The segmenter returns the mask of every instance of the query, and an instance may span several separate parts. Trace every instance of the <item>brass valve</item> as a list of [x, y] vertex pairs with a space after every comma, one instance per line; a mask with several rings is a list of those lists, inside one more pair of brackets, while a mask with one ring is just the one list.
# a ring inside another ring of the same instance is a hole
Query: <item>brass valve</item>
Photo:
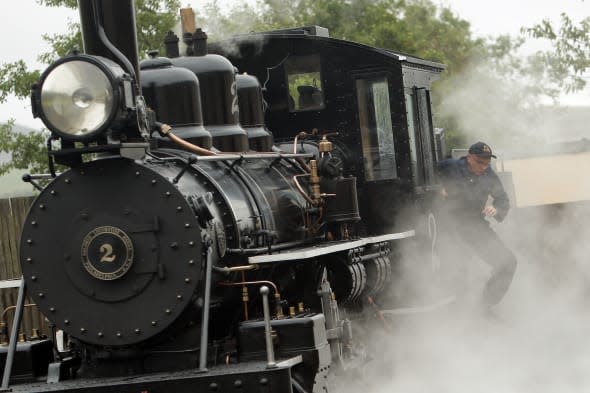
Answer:
[[320, 141], [319, 144], [319, 152], [322, 153], [328, 153], [333, 151], [333, 146], [332, 142], [327, 139], [326, 135], [324, 135]]
[[314, 202], [319, 203], [321, 199], [320, 184], [320, 178], [318, 173], [317, 160], [310, 160], [310, 185], [312, 193], [311, 198]]
[[276, 312], [276, 319], [283, 319], [284, 317], [283, 311], [282, 308], [280, 295], [279, 293], [275, 293]]
[[298, 305], [298, 311], [299, 313], [303, 313], [305, 311], [304, 304], [303, 302], [299, 302]]
[[242, 301], [246, 303], [249, 301], [249, 295], [248, 290], [246, 286], [243, 286], [242, 289]]
[[5, 322], [0, 322], [0, 345], [9, 345], [8, 332], [7, 326]]

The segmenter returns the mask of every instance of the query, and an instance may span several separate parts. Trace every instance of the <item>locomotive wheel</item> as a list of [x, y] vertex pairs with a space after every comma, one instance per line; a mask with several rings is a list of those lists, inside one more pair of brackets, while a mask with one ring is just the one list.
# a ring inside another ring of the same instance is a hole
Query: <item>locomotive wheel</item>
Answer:
[[163, 331], [193, 302], [194, 294], [201, 278], [201, 264], [202, 250], [199, 225], [192, 210], [181, 193], [163, 176], [151, 169], [128, 160], [118, 158], [93, 161], [61, 174], [35, 200], [23, 229], [21, 244], [21, 265], [31, 296], [44, 314], [59, 328], [82, 341], [99, 345], [123, 346], [140, 342]]

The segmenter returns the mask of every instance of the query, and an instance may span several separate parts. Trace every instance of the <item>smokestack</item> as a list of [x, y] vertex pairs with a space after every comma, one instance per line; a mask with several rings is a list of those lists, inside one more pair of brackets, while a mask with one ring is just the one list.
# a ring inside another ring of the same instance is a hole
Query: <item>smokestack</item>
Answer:
[[138, 50], [135, 15], [134, 0], [78, 0], [82, 33], [85, 53], [109, 58], [117, 63], [130, 74], [134, 74], [138, 84], [140, 87], [139, 74]]

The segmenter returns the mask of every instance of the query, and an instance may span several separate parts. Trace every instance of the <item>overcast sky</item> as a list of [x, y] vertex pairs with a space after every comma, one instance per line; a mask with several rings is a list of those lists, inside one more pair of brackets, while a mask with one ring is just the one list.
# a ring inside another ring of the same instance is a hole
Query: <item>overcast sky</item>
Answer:
[[[449, 6], [460, 16], [470, 22], [474, 33], [483, 36], [507, 33], [517, 34], [521, 26], [529, 26], [545, 18], [557, 21], [561, 12], [565, 12], [573, 18], [581, 18], [590, 16], [590, 0], [497, 0], [493, 1], [471, 0], [433, 0], [437, 3]], [[43, 68], [44, 66], [36, 62], [37, 55], [50, 50], [41, 38], [42, 34], [47, 33], [51, 34], [65, 32], [68, 20], [77, 20], [78, 16], [76, 11], [44, 7], [37, 4], [35, 0], [19, 0], [4, 5], [0, 17], [0, 36], [4, 38], [0, 42], [0, 63], [10, 62], [23, 59], [36, 68]], [[39, 128], [42, 124], [30, 116], [30, 106], [28, 102], [11, 99], [8, 103], [0, 105], [0, 121], [5, 121], [10, 118], [16, 118], [19, 123]], [[561, 100], [565, 103], [590, 104], [590, 92], [584, 92], [573, 98]], [[191, 0], [190, 5], [197, 9], [208, 1], [202, 0]], [[236, 2], [238, 0], [219, 0], [219, 4], [225, 6]], [[189, 3], [184, 2], [183, 6]]]

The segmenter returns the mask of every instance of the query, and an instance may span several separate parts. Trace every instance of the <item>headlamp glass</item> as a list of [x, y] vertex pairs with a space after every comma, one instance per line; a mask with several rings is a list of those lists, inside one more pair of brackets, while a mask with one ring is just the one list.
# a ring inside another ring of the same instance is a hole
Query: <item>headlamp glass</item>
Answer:
[[41, 87], [40, 102], [42, 111], [48, 127], [62, 136], [69, 139], [84, 139], [102, 130], [113, 114], [117, 110], [112, 83], [105, 71], [98, 66], [88, 61], [76, 59], [71, 61], [64, 62], [55, 67], [45, 78]]

